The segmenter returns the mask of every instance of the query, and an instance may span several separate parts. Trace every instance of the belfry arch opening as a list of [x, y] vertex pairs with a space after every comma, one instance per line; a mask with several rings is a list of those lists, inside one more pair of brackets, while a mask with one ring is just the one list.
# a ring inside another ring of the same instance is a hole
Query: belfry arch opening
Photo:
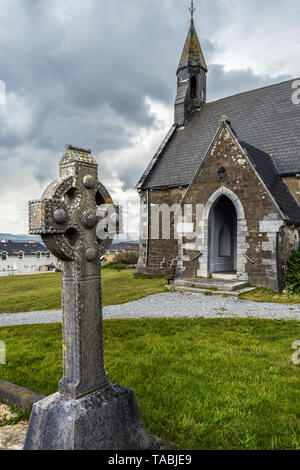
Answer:
[[237, 267], [237, 214], [235, 206], [227, 196], [221, 196], [211, 208], [209, 219], [209, 243], [210, 273], [236, 273]]
[[196, 76], [192, 76], [190, 82], [190, 98], [193, 99], [197, 98], [197, 78]]

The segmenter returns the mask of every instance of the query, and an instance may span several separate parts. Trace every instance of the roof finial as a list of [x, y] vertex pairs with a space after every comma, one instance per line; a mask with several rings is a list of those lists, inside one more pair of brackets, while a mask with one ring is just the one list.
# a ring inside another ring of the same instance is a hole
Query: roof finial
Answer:
[[191, 8], [190, 6], [189, 10], [191, 13], [191, 19], [193, 20], [194, 13], [196, 9], [194, 8], [194, 4], [193, 0], [191, 0]]

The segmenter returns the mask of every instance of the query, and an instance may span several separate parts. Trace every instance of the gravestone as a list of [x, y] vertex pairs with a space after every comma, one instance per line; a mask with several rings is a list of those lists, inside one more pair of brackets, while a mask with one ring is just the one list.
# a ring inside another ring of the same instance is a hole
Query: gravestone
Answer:
[[29, 202], [29, 221], [31, 234], [40, 234], [49, 250], [63, 262], [62, 296], [63, 314], [63, 377], [59, 384], [59, 392], [35, 404], [32, 410], [24, 450], [142, 450], [151, 448], [151, 442], [146, 433], [133, 391], [109, 382], [104, 366], [102, 325], [101, 258], [111, 244], [114, 235], [110, 229], [110, 221], [116, 221], [116, 212], [109, 194], [105, 188], [98, 180], [98, 165], [88, 150], [67, 146], [65, 154], [60, 163], [60, 177], [47, 188], [40, 200]]

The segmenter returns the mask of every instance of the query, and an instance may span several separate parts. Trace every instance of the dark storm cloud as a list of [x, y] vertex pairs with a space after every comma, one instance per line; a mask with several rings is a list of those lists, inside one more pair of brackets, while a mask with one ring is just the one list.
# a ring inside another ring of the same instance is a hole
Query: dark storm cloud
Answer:
[[[6, 158], [6, 169], [9, 174], [9, 161], [18, 155], [21, 164], [32, 169], [34, 175], [40, 182], [56, 176], [58, 161], [62, 154], [66, 143], [88, 147], [98, 154], [133, 146], [132, 140], [135, 132], [142, 128], [153, 129], [154, 121], [145, 102], [146, 96], [172, 107], [176, 89], [176, 69], [188, 28], [188, 1], [162, 0], [0, 0], [0, 61], [1, 79], [7, 83], [8, 103], [5, 110], [0, 110], [0, 157]], [[244, 10], [248, 14], [246, 20], [257, 19], [257, 8], [279, 8], [279, 3], [274, 0], [263, 3], [255, 0], [246, 2], [211, 0], [195, 1], [197, 9], [197, 28], [209, 67], [208, 84], [209, 99], [214, 99], [288, 78], [288, 73], [275, 79], [257, 74], [252, 70], [234, 70], [227, 73], [217, 59], [223, 48], [222, 41], [216, 40], [215, 33], [229, 24], [233, 26]], [[124, 182], [125, 187], [133, 187], [152, 156], [140, 155], [140, 161], [116, 161], [115, 167], [108, 157], [101, 163], [109, 167], [104, 173], [111, 171]], [[23, 154], [17, 149], [24, 148]]]
[[208, 80], [208, 98], [210, 102], [220, 98], [240, 93], [254, 89], [259, 88], [292, 78], [289, 74], [284, 74], [273, 78], [266, 76], [256, 75], [251, 69], [245, 70], [234, 70], [226, 72], [223, 65], [219, 64], [213, 64], [209, 67]]

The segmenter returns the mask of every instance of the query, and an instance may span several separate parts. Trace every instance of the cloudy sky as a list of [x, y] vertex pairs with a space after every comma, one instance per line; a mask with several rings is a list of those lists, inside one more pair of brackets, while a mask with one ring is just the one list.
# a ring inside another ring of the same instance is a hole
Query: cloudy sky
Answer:
[[[49, 183], [57, 177], [59, 160], [67, 143], [91, 149], [100, 166], [100, 178], [116, 200], [129, 200], [130, 230], [134, 232], [138, 224], [136, 213], [138, 198], [134, 187], [172, 123], [176, 84], [176, 70], [189, 25], [188, 0], [0, 0], [0, 79], [6, 84], [6, 104], [0, 104], [0, 232], [27, 233], [27, 200], [38, 198]], [[208, 80], [208, 101], [300, 76], [300, 0], [195, 0], [195, 23], [209, 69]]]

